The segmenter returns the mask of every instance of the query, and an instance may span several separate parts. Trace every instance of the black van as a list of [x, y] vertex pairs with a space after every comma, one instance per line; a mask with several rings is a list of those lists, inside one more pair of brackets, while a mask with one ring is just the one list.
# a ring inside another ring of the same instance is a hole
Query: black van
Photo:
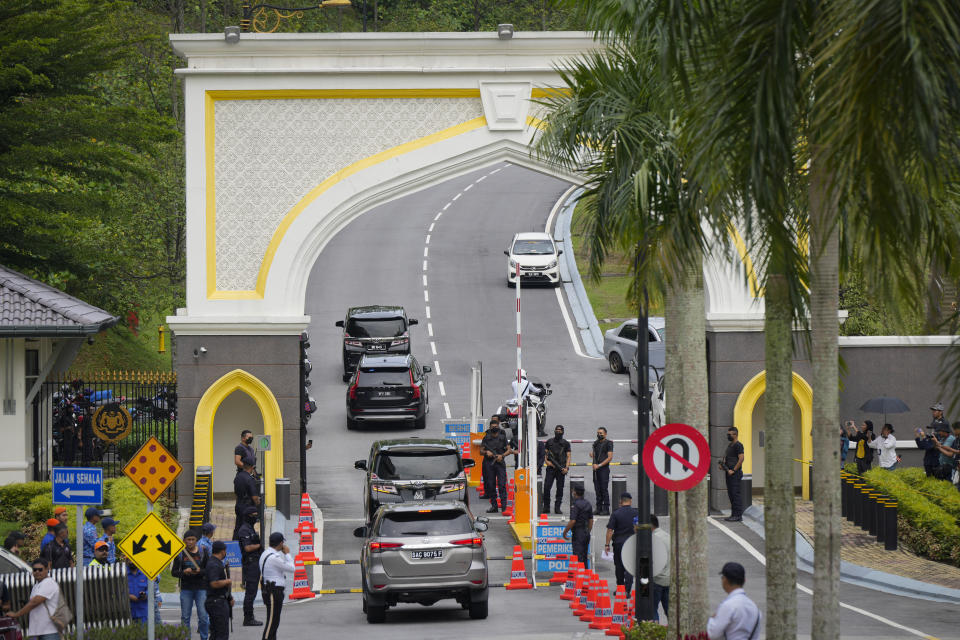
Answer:
[[349, 308], [345, 319], [336, 322], [336, 326], [343, 328], [342, 346], [343, 382], [349, 381], [363, 354], [381, 355], [410, 354], [409, 327], [418, 324], [417, 319], [408, 319], [403, 307], [398, 306], [375, 305]]

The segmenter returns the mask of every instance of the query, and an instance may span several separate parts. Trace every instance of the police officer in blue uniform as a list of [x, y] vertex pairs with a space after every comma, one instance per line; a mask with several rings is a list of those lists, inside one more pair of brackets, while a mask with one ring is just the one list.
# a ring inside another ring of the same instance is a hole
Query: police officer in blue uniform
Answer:
[[631, 593], [633, 581], [632, 572], [625, 569], [622, 560], [622, 549], [626, 541], [634, 532], [639, 513], [637, 509], [632, 506], [632, 495], [624, 491], [620, 498], [620, 505], [610, 516], [607, 527], [605, 551], [612, 550], [614, 558], [616, 584], [625, 586], [627, 596]]
[[258, 511], [256, 507], [248, 506], [243, 514], [244, 520], [238, 531], [242, 562], [242, 577], [245, 594], [243, 602], [244, 626], [262, 626], [263, 622], [255, 619], [253, 606], [259, 586], [260, 578], [259, 560], [262, 552], [262, 544], [259, 536], [253, 528], [258, 519]]
[[572, 550], [582, 564], [587, 567], [588, 559], [588, 551], [593, 523], [593, 510], [589, 502], [584, 499], [584, 492], [581, 486], [572, 488], [571, 494], [573, 498], [570, 519], [561, 535], [565, 539], [572, 530]]

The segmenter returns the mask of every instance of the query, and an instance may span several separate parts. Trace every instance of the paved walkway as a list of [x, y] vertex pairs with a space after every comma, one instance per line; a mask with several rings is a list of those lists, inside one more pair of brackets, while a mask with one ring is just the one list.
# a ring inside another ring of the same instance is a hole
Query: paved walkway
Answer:
[[[842, 517], [842, 526], [841, 559], [846, 562], [868, 568], [954, 589], [960, 589], [960, 568], [920, 557], [903, 548], [902, 543], [896, 551], [885, 551], [883, 543], [877, 543], [876, 538]], [[813, 501], [796, 499], [796, 528], [814, 547]], [[753, 502], [758, 503], [757, 497]]]

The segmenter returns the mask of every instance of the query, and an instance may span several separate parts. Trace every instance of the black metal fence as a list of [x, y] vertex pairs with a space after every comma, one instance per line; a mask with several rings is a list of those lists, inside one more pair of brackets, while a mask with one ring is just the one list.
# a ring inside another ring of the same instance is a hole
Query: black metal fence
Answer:
[[156, 436], [176, 457], [177, 453], [177, 403], [176, 374], [172, 372], [127, 371], [105, 371], [79, 374], [71, 373], [44, 382], [33, 403], [34, 480], [49, 481], [52, 467], [71, 466], [102, 467], [106, 478], [122, 476], [125, 464], [150, 436]]

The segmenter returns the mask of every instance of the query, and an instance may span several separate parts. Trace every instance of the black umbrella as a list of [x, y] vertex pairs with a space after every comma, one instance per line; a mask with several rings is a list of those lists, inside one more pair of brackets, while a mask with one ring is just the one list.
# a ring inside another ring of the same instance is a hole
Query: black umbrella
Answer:
[[867, 401], [860, 407], [860, 411], [875, 413], [882, 413], [884, 417], [884, 423], [886, 423], [886, 413], [902, 413], [909, 412], [910, 408], [900, 399], [892, 397], [879, 397], [873, 398]]

